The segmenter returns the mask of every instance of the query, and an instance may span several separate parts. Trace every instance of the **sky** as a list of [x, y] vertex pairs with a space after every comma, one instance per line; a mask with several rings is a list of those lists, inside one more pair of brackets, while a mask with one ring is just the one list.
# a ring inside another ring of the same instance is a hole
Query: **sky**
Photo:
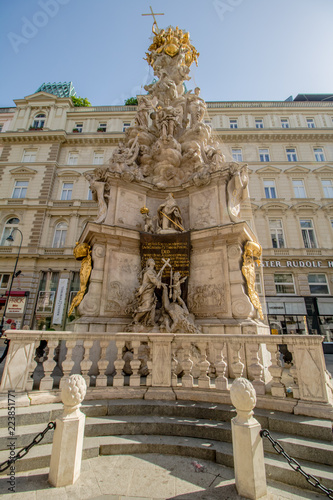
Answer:
[[156, 17], [159, 28], [176, 25], [190, 33], [192, 43], [200, 53], [197, 68], [193, 63], [187, 88], [201, 87], [201, 97], [208, 101], [282, 101], [299, 93], [333, 93], [333, 28], [333, 0], [101, 0], [0, 0], [0, 107], [14, 106], [13, 100], [32, 94], [44, 82], [72, 81], [78, 96], [87, 97], [93, 106], [108, 105], [122, 105], [125, 99], [145, 92], [142, 86], [151, 82], [154, 76], [144, 57], [151, 40], [152, 17], [140, 15], [150, 12], [150, 4], [156, 13], [165, 13]]

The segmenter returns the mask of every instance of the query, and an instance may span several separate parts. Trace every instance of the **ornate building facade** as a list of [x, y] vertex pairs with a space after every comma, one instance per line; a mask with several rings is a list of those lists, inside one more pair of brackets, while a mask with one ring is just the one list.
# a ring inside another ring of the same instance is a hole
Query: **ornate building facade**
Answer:
[[[6, 319], [14, 319], [19, 327], [66, 329], [67, 315], [72, 298], [80, 287], [79, 278], [80, 263], [74, 259], [73, 249], [87, 222], [96, 220], [98, 208], [90, 190], [87, 174], [92, 173], [98, 165], [107, 165], [114, 150], [134, 120], [137, 106], [74, 107], [71, 98], [53, 94], [47, 89], [14, 101], [16, 108], [0, 108], [0, 307], [4, 307], [16, 259], [20, 250], [18, 269], [22, 272], [14, 278], [11, 296], [8, 302]], [[262, 268], [258, 270], [257, 288], [263, 299], [263, 306], [273, 334], [297, 333], [302, 334], [324, 334], [329, 341], [333, 339], [333, 101], [329, 96], [298, 96], [293, 100], [273, 102], [208, 102], [205, 123], [210, 125], [227, 161], [247, 162], [250, 176], [249, 197], [242, 206], [242, 216], [256, 234], [263, 248]], [[138, 218], [133, 223], [137, 229], [144, 229], [144, 223], [138, 209]], [[16, 227], [13, 244], [6, 239]]]

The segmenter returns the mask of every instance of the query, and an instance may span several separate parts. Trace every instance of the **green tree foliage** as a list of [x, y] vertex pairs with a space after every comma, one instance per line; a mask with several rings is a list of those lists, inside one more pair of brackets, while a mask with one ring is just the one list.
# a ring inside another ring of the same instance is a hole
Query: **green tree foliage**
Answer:
[[125, 105], [128, 106], [133, 105], [137, 105], [138, 103], [138, 101], [136, 97], [131, 97], [126, 100], [125, 101]]
[[78, 97], [74, 96], [71, 96], [71, 98], [73, 102], [74, 106], [79, 107], [87, 107], [91, 106], [91, 104], [88, 100], [87, 98]]

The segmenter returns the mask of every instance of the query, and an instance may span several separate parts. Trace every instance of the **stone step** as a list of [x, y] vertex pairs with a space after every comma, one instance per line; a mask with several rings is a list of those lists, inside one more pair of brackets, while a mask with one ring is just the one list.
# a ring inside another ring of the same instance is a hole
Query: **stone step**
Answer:
[[[26, 471], [30, 471], [46, 467], [49, 467], [52, 447], [51, 443], [44, 444], [40, 443], [30, 449], [27, 455], [15, 462], [15, 469], [17, 472]], [[83, 454], [83, 459], [93, 458], [99, 456], [99, 442], [89, 439], [84, 441]], [[0, 451], [0, 464], [6, 461], [9, 457], [9, 449]], [[17, 453], [20, 449], [18, 446], [15, 451]]]
[[[188, 456], [192, 456], [199, 459], [211, 460], [229, 467], [233, 467], [233, 461], [232, 444], [219, 442], [212, 440], [204, 440], [196, 438], [190, 438], [170, 436], [132, 436], [124, 436], [105, 436], [99, 438], [100, 455], [136, 454], [137, 453], [156, 453]], [[265, 463], [267, 478], [289, 484], [298, 486], [302, 488], [313, 490], [311, 486], [300, 473], [293, 471], [286, 461], [278, 455], [269, 453], [265, 453]], [[322, 484], [328, 488], [333, 488], [333, 472], [332, 467], [321, 464], [316, 464], [306, 461], [302, 461], [301, 465], [307, 473], [316, 477]]]
[[[122, 435], [115, 436], [86, 437], [84, 441], [83, 459], [95, 457], [99, 455], [139, 454], [152, 453], [187, 456], [199, 459], [210, 460], [233, 468], [232, 444], [207, 439], [179, 436], [139, 435]], [[265, 462], [267, 478], [314, 491], [301, 474], [294, 472], [282, 457], [271, 453], [265, 453]], [[50, 466], [51, 444], [40, 444], [35, 447], [24, 457], [16, 462], [16, 471], [28, 471]], [[302, 460], [301, 465], [306, 472], [316, 477], [327, 488], [333, 488], [333, 474], [332, 467], [321, 464], [315, 464]], [[0, 451], [0, 464], [8, 458], [8, 450]]]
[[[271, 434], [274, 440], [278, 441], [285, 451], [293, 458], [297, 460], [303, 460], [320, 464], [329, 465], [333, 466], [333, 444], [322, 441], [316, 440], [279, 433], [271, 432]], [[277, 454], [272, 445], [265, 437], [264, 439], [264, 448], [265, 452]]]
[[[231, 422], [220, 422], [209, 420], [178, 417], [152, 416], [129, 416], [117, 416], [87, 417], [85, 431], [85, 437], [133, 435], [150, 435], [191, 437], [231, 443]], [[273, 432], [273, 438], [281, 444], [289, 455], [298, 460], [304, 460], [333, 466], [333, 444], [325, 442]], [[15, 440], [16, 451], [28, 445], [38, 433], [44, 430], [45, 424], [41, 424], [21, 426], [16, 429]], [[2, 428], [0, 432], [0, 450], [5, 450], [10, 440], [7, 429]], [[276, 453], [270, 442], [264, 438], [264, 450], [270, 453]], [[51, 429], [43, 438], [43, 444], [52, 443], [53, 433]]]
[[[113, 416], [144, 416], [148, 415], [153, 416], [178, 417], [213, 420], [219, 422], [229, 422], [236, 415], [235, 410], [232, 406], [226, 405], [187, 401], [162, 401], [130, 400], [104, 400], [100, 401], [87, 401], [83, 402], [81, 409], [87, 416], [96, 417], [108, 415]], [[289, 434], [324, 441], [332, 442], [332, 421], [316, 419], [269, 410], [255, 409], [254, 415], [263, 427], [273, 432], [285, 433], [287, 429]], [[52, 404], [40, 405], [26, 407], [17, 407], [15, 417], [16, 428], [25, 425], [41, 423], [47, 423], [54, 420], [61, 415], [63, 406], [60, 402]], [[6, 409], [0, 409], [0, 428], [8, 428], [8, 415]]]

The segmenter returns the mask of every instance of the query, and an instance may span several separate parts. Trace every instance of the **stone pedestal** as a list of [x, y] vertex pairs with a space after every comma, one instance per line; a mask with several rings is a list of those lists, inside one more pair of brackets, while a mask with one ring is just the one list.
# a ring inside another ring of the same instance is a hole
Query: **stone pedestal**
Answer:
[[64, 403], [64, 412], [62, 416], [56, 420], [56, 428], [54, 433], [49, 475], [48, 479], [51, 485], [58, 487], [67, 486], [75, 483], [80, 474], [81, 466], [83, 444], [85, 421], [85, 415], [81, 412], [79, 408], [86, 392], [86, 385], [84, 379], [79, 375], [73, 375], [64, 382], [63, 388], [61, 396]]

